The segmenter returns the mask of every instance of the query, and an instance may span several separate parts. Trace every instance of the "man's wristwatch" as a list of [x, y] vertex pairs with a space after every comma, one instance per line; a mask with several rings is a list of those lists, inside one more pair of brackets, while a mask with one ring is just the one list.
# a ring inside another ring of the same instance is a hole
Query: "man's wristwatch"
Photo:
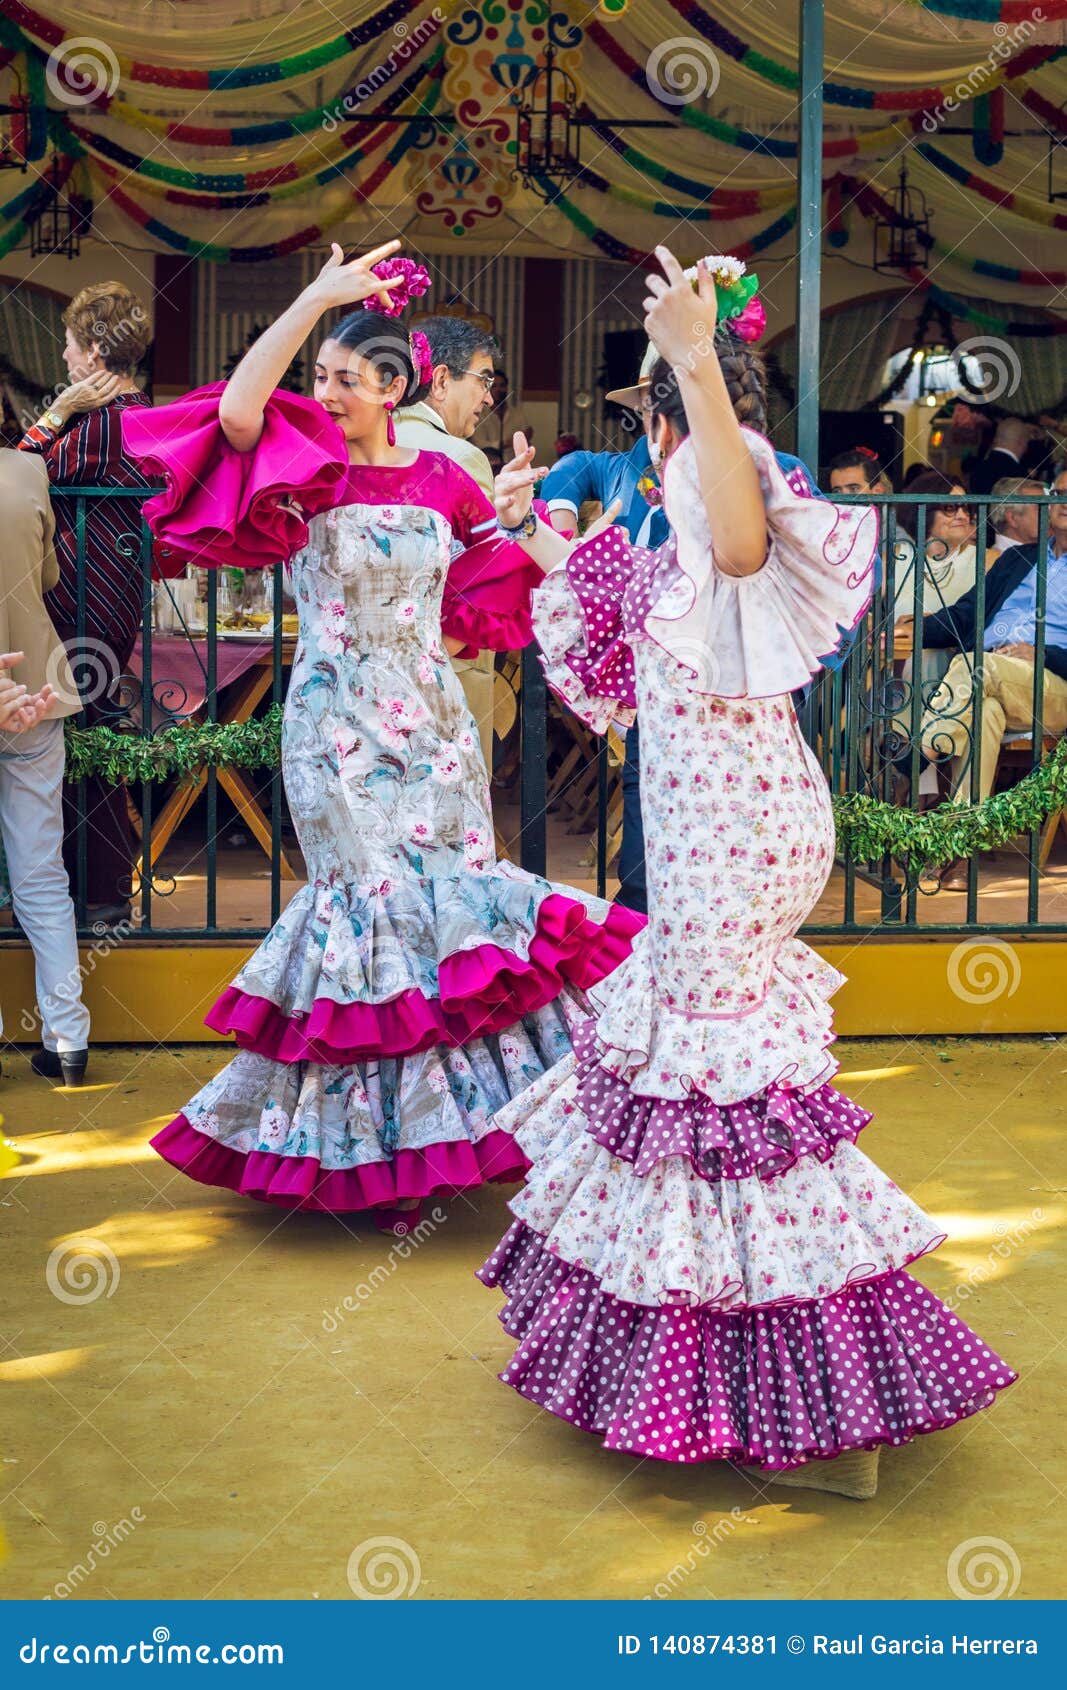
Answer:
[[531, 509], [524, 517], [518, 525], [510, 527], [500, 522], [501, 533], [514, 539], [521, 537], [532, 538], [536, 531], [538, 524], [537, 514]]
[[52, 430], [61, 430], [65, 425], [65, 418], [58, 410], [50, 409], [44, 413], [40, 419], [40, 423]]

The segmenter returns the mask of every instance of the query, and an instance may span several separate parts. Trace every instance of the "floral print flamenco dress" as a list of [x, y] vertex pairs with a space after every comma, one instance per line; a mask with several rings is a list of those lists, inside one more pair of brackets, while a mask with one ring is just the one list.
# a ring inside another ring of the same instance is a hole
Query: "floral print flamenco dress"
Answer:
[[282, 777], [310, 879], [205, 1019], [214, 1030], [234, 1034], [240, 1051], [152, 1141], [159, 1154], [197, 1180], [281, 1205], [339, 1213], [520, 1176], [526, 1165], [512, 1138], [494, 1128], [495, 1113], [571, 1050], [571, 1030], [589, 1015], [584, 992], [623, 960], [641, 918], [496, 860], [487, 779], [476, 730], [441, 639], [452, 634], [474, 649], [519, 647], [530, 640], [529, 593], [539, 575], [521, 550], [498, 535], [493, 508], [473, 482], [445, 456], [423, 451], [410, 467], [351, 468], [337, 427], [314, 402], [276, 392], [256, 451], [240, 455], [228, 445], [218, 423], [218, 385], [138, 418], [129, 447], [168, 488], [144, 508], [153, 531], [199, 562], [254, 566], [290, 557], [301, 631], [283, 716]]
[[718, 572], [689, 441], [667, 463], [664, 494], [673, 537], [658, 553], [631, 548], [618, 528], [577, 547], [534, 596], [534, 625], [551, 685], [591, 727], [640, 716], [649, 921], [624, 965], [590, 993], [597, 1014], [575, 1036], [573, 1051], [498, 1116], [498, 1127], [513, 1132], [533, 1167], [511, 1207], [516, 1220], [478, 1276], [506, 1293], [501, 1321], [519, 1345], [502, 1378], [529, 1400], [627, 1452], [681, 1463], [728, 1458], [779, 1470], [944, 1427], [988, 1404], [1015, 1374], [904, 1268], [942, 1242], [934, 1224], [854, 1143], [870, 1116], [828, 1084], [836, 1069], [829, 999], [843, 979], [795, 936], [826, 884], [834, 856], [834, 824], [825, 779], [799, 732], [790, 697], [865, 612], [878, 536], [873, 511], [796, 495], [763, 438], [745, 430], [764, 492], [771, 549], [763, 569], [742, 580]]

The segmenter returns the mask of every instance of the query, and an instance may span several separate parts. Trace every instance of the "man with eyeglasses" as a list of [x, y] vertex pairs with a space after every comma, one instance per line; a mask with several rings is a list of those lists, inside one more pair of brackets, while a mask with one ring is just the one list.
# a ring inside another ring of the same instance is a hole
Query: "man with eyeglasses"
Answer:
[[[484, 451], [471, 440], [479, 420], [491, 406], [496, 359], [500, 350], [493, 336], [476, 322], [454, 316], [435, 316], [416, 324], [429, 343], [433, 375], [412, 397], [412, 402], [395, 412], [394, 423], [397, 443], [402, 447], [443, 453], [457, 463], [492, 499], [494, 475]], [[483, 652], [473, 659], [453, 659], [453, 665], [462, 683], [469, 708], [476, 721], [488, 773], [492, 774], [495, 653]]]
[[[955, 803], [970, 803], [970, 766], [975, 691], [980, 684], [983, 698], [979, 768], [979, 799], [985, 799], [992, 791], [1001, 745], [1006, 735], [1033, 731], [1037, 612], [1037, 566], [1040, 547], [1036, 544], [1014, 545], [999, 555], [985, 576], [985, 624], [976, 643], [983, 654], [977, 673], [972, 656], [976, 641], [976, 589], [972, 589], [947, 608], [923, 617], [922, 646], [960, 648], [923, 716], [922, 750], [931, 763], [951, 758]], [[1067, 505], [1051, 505], [1046, 590], [1042, 725], [1045, 732], [1057, 735], [1067, 732]], [[1067, 470], [1056, 476], [1052, 490], [1067, 500]]]

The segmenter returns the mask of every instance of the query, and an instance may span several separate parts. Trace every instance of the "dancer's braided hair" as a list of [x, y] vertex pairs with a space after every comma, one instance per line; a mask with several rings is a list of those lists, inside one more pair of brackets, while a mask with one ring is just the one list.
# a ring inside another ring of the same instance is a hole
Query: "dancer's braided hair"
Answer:
[[[761, 433], [767, 433], [766, 375], [763, 357], [748, 344], [739, 340], [727, 330], [720, 327], [714, 336], [714, 347], [735, 414], [739, 422]], [[687, 436], [689, 429], [675, 371], [662, 357], [653, 368], [650, 385], [653, 416], [660, 415], [667, 417], [680, 435]]]

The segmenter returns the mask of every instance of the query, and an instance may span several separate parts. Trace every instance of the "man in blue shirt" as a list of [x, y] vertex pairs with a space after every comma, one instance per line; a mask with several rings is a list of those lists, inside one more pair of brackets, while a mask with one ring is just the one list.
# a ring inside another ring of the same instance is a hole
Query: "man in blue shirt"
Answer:
[[[982, 800], [991, 793], [1004, 735], [1034, 730], [1035, 643], [1037, 623], [1037, 545], [1014, 546], [999, 556], [985, 577], [985, 622], [977, 642], [985, 654], [977, 675], [971, 655], [976, 643], [976, 589], [946, 609], [923, 618], [923, 647], [962, 647], [923, 715], [922, 750], [932, 763], [951, 755], [955, 802], [970, 803], [969, 766], [975, 691], [981, 685], [983, 696], [978, 794]], [[1045, 640], [1043, 690], [1043, 731], [1057, 735], [1067, 732], [1067, 503], [1051, 507], [1045, 612]], [[1067, 471], [1056, 477], [1053, 490], [1067, 499]]]
[[[547, 475], [540, 490], [554, 528], [569, 535], [576, 531], [578, 511], [584, 503], [596, 501], [605, 511], [616, 498], [622, 502], [616, 522], [626, 530], [632, 543], [655, 549], [668, 537], [668, 524], [659, 499], [659, 479], [652, 467], [648, 441], [652, 418], [650, 380], [658, 355], [650, 344], [642, 363], [638, 381], [633, 386], [608, 392], [606, 399], [634, 411], [642, 423], [642, 433], [626, 453], [578, 451], [567, 455]], [[618, 869], [620, 888], [615, 901], [647, 915], [644, 841], [640, 802], [639, 731], [636, 722], [626, 733], [626, 749], [622, 774], [623, 814]], [[816, 493], [813, 480], [799, 459], [777, 452], [778, 461], [795, 492]], [[652, 490], [652, 503], [640, 484]], [[828, 660], [837, 667], [837, 658]]]
[[[635, 412], [644, 426], [633, 446], [626, 453], [581, 451], [569, 454], [549, 472], [541, 488], [541, 496], [548, 506], [550, 521], [558, 531], [568, 534], [576, 532], [578, 511], [585, 502], [596, 501], [605, 511], [616, 498], [622, 501], [617, 523], [626, 529], [632, 543], [655, 549], [667, 539], [668, 523], [659, 502], [659, 479], [652, 467], [648, 441], [651, 424], [650, 379], [657, 355], [650, 345], [642, 364], [637, 384], [607, 393], [606, 398]], [[626, 749], [622, 775], [623, 815], [618, 870], [620, 886], [616, 901], [647, 915], [643, 828], [639, 792], [639, 736], [637, 723], [626, 732]], [[653, 494], [651, 502], [639, 485], [643, 477]]]

